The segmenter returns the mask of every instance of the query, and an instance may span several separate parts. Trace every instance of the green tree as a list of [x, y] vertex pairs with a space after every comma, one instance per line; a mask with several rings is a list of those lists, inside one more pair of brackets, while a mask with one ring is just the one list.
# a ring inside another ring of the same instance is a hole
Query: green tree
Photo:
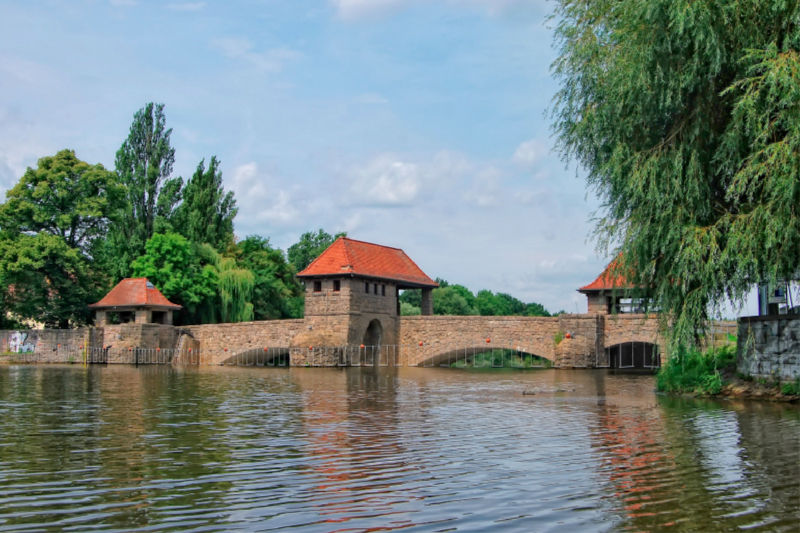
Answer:
[[555, 15], [559, 55], [552, 68], [562, 85], [553, 107], [558, 146], [564, 159], [575, 159], [586, 170], [588, 184], [603, 200], [596, 230], [600, 249], [622, 253], [618, 272], [646, 291], [660, 309], [673, 343], [695, 344], [711, 312], [729, 297], [741, 303], [755, 283], [796, 277], [800, 263], [800, 64], [800, 7], [797, 1], [769, 0], [664, 0], [638, 1], [559, 0]]
[[433, 301], [433, 310], [435, 315], [455, 315], [459, 316], [472, 315], [476, 315], [477, 313], [474, 308], [470, 307], [465, 298], [453, 287], [449, 286], [447, 287], [433, 289], [432, 293]]
[[180, 197], [182, 178], [170, 178], [176, 153], [170, 143], [172, 129], [167, 129], [163, 111], [164, 105], [149, 103], [135, 114], [128, 137], [116, 154], [116, 169], [121, 183], [127, 187], [127, 207], [121, 211], [119, 223], [114, 226], [110, 241], [117, 277], [127, 277], [131, 270], [131, 261], [144, 253], [146, 242], [158, 231], [169, 229], [169, 223]]
[[475, 309], [475, 295], [466, 287], [462, 285], [457, 284], [449, 285], [449, 284], [444, 286], [450, 288], [451, 288], [460, 295], [464, 298], [468, 306]]
[[101, 164], [91, 165], [78, 159], [73, 150], [61, 150], [54, 156], [40, 158], [36, 169], [29, 168], [15, 186], [6, 192], [6, 202], [0, 206], [0, 227], [9, 232], [21, 232], [33, 234], [44, 232], [60, 237], [71, 248], [78, 248], [85, 252], [96, 239], [104, 237], [108, 229], [110, 219], [124, 204], [124, 188], [119, 185], [115, 173], [107, 170]]
[[545, 317], [556, 316], [559, 314], [563, 314], [563, 311], [555, 314], [556, 315], [551, 315], [542, 304], [536, 303], [527, 303], [523, 312], [524, 316], [541, 317]]
[[203, 243], [197, 247], [203, 257], [215, 267], [218, 281], [218, 292], [220, 303], [218, 307], [220, 320], [225, 323], [252, 321], [254, 317], [254, 307], [251, 301], [255, 283], [255, 277], [251, 271], [239, 267], [234, 257], [227, 257], [217, 253], [210, 244]]
[[175, 230], [193, 242], [209, 244], [220, 252], [225, 252], [234, 241], [233, 230], [233, 221], [238, 211], [236, 207], [233, 192], [225, 193], [222, 183], [222, 174], [219, 170], [219, 161], [213, 156], [206, 170], [204, 160], [200, 162], [193, 176], [187, 181], [182, 193], [183, 201], [175, 210], [173, 226]]
[[134, 277], [145, 277], [157, 287], [168, 300], [185, 307], [181, 314], [182, 322], [186, 323], [203, 322], [203, 312], [213, 308], [218, 294], [218, 272], [212, 264], [203, 264], [194, 246], [183, 236], [171, 233], [161, 234], [156, 233], [146, 244], [146, 253], [135, 260], [131, 266]]
[[303, 304], [303, 287], [294, 276], [295, 272], [292, 265], [288, 263], [282, 251], [271, 246], [268, 239], [253, 235], [237, 243], [237, 258], [241, 266], [252, 272], [255, 277], [252, 302], [254, 307], [254, 320], [261, 320], [289, 318], [302, 318]]
[[332, 236], [321, 229], [316, 233], [310, 232], [304, 233], [301, 237], [299, 242], [289, 247], [288, 252], [288, 260], [294, 267], [297, 272], [304, 270], [310, 263], [320, 255], [339, 238], [347, 236], [346, 232], [338, 233]]
[[399, 299], [402, 304], [407, 304], [412, 307], [421, 308], [421, 291], [418, 289], [405, 289], [400, 295]]
[[91, 314], [86, 306], [99, 300], [104, 285], [97, 282], [97, 277], [90, 275], [88, 261], [83, 257], [78, 249], [68, 246], [63, 238], [43, 231], [35, 235], [17, 234], [0, 238], [0, 291], [3, 296], [4, 310], [21, 321], [42, 323], [49, 328], [64, 328], [81, 326], [91, 322]]
[[406, 302], [401, 302], [401, 316], [417, 316], [421, 315], [421, 308], [417, 306], [414, 306]]

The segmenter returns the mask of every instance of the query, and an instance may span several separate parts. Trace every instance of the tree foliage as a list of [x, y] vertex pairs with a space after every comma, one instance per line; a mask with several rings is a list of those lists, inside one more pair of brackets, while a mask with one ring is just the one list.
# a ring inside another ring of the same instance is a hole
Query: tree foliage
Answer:
[[237, 259], [242, 266], [252, 272], [255, 278], [253, 293], [254, 319], [259, 320], [290, 318], [303, 318], [303, 287], [294, 276], [295, 272], [292, 265], [288, 263], [284, 254], [281, 250], [273, 248], [267, 239], [257, 236], [250, 236], [236, 244]]
[[597, 216], [596, 234], [601, 250], [623, 253], [618, 269], [634, 284], [646, 290], [669, 322], [673, 342], [691, 344], [714, 308], [729, 298], [742, 302], [754, 283], [795, 277], [800, 265], [800, 224], [797, 211], [800, 204], [800, 11], [797, 0], [711, 0], [703, 2], [684, 0], [559, 0], [555, 15], [559, 56], [552, 68], [562, 85], [553, 107], [559, 149], [565, 159], [575, 159], [586, 170], [588, 183], [603, 201]]
[[91, 165], [78, 159], [73, 150], [61, 150], [56, 155], [40, 158], [36, 169], [29, 168], [15, 186], [6, 192], [6, 202], [0, 206], [0, 228], [13, 233], [22, 232], [30, 234], [44, 232], [61, 237], [70, 248], [88, 249], [95, 239], [105, 236], [111, 218], [124, 204], [124, 188], [119, 185], [115, 173], [107, 170], [101, 164]]
[[[471, 315], [492, 316], [552, 316], [540, 303], [531, 303], [527, 304], [512, 296], [504, 293], [495, 294], [487, 290], [481, 290], [475, 295], [467, 287], [457, 284], [452, 284], [440, 278], [435, 278], [440, 287], [432, 290], [432, 296], [435, 315], [444, 315], [467, 316]], [[421, 300], [421, 294], [419, 290], [405, 290], [400, 297], [402, 315], [409, 315], [420, 314]]]
[[206, 170], [204, 160], [200, 162], [193, 176], [187, 181], [182, 194], [182, 202], [175, 211], [173, 226], [175, 230], [193, 242], [209, 244], [219, 252], [225, 252], [233, 242], [233, 221], [238, 211], [233, 192], [225, 193], [222, 183], [222, 174], [219, 168], [219, 161], [213, 156]]
[[206, 243], [197, 245], [197, 250], [202, 260], [215, 269], [217, 280], [217, 288], [218, 300], [213, 307], [207, 309], [211, 312], [206, 314], [205, 322], [233, 322], [252, 321], [254, 316], [253, 305], [251, 301], [256, 277], [249, 270], [239, 267], [235, 258], [221, 255], [210, 245]]
[[217, 294], [218, 277], [216, 269], [211, 265], [202, 262], [192, 243], [182, 236], [174, 233], [162, 234], [156, 233], [146, 244], [146, 253], [132, 262], [132, 272], [134, 277], [146, 277], [169, 300], [184, 307], [182, 313], [183, 323], [202, 322], [202, 314], [206, 307], [213, 306], [213, 301]]
[[145, 244], [157, 230], [166, 230], [176, 205], [180, 200], [182, 178], [170, 178], [175, 158], [175, 150], [171, 147], [170, 140], [172, 130], [167, 128], [162, 104], [149, 103], [135, 114], [128, 137], [116, 154], [116, 169], [121, 183], [127, 187], [127, 203], [111, 237], [111, 243], [116, 259], [117, 275], [123, 277], [129, 275], [131, 261], [145, 252]]
[[304, 270], [310, 263], [320, 255], [339, 238], [348, 236], [346, 232], [337, 233], [333, 236], [327, 233], [323, 229], [319, 229], [318, 232], [307, 232], [302, 235], [299, 242], [293, 245], [288, 248], [288, 260], [294, 267], [297, 273]]
[[19, 234], [0, 237], [0, 289], [5, 310], [13, 317], [26, 322], [38, 322], [49, 328], [64, 328], [81, 326], [91, 322], [91, 315], [87, 306], [97, 301], [105, 285], [90, 268], [89, 263], [79, 250], [69, 247], [62, 237], [42, 231], [35, 235]]

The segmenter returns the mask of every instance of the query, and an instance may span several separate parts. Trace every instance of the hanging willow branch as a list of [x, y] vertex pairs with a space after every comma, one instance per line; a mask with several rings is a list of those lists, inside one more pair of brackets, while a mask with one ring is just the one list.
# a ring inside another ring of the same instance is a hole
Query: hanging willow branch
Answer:
[[227, 258], [222, 256], [211, 246], [207, 244], [202, 244], [197, 247], [197, 254], [203, 261], [213, 266], [217, 276], [217, 284], [221, 305], [219, 313], [222, 322], [235, 322], [252, 321], [254, 317], [254, 308], [251, 302], [255, 285], [255, 278], [252, 272], [246, 269], [238, 268], [235, 258]]

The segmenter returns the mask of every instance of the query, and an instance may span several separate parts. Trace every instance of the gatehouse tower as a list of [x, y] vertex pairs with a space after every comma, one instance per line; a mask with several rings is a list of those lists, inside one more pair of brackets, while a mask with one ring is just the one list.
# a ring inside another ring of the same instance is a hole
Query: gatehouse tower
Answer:
[[305, 283], [305, 331], [296, 337], [292, 345], [326, 345], [330, 346], [359, 345], [373, 346], [397, 344], [399, 340], [400, 290], [422, 289], [422, 315], [433, 315], [432, 289], [439, 285], [425, 274], [401, 249], [341, 237], [305, 269], [296, 276]]

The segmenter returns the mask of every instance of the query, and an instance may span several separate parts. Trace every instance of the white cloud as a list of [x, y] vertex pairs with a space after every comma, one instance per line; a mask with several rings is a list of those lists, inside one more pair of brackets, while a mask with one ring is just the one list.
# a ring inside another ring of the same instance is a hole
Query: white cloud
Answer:
[[419, 168], [416, 164], [402, 161], [390, 154], [383, 154], [374, 159], [366, 165], [349, 169], [348, 176], [351, 182], [350, 193], [361, 203], [370, 205], [374, 204], [383, 205], [403, 205], [408, 204], [415, 200], [421, 188], [421, 180]]
[[528, 9], [535, 5], [539, 6], [545, 3], [540, 0], [330, 0], [338, 15], [344, 20], [355, 20], [372, 18], [384, 16], [395, 11], [416, 5], [426, 6], [435, 1], [459, 8], [481, 8], [491, 15], [502, 15], [513, 11], [519, 8]]
[[227, 57], [240, 60], [250, 64], [258, 70], [270, 72], [280, 72], [286, 62], [300, 57], [302, 53], [286, 48], [276, 48], [267, 50], [263, 52], [258, 52], [254, 51], [254, 45], [249, 39], [243, 38], [218, 38], [211, 41], [212, 47], [220, 51]]
[[375, 105], [388, 103], [388, 100], [380, 95], [373, 93], [365, 93], [357, 96], [354, 100], [355, 102], [360, 103], [367, 104], [371, 104]]
[[299, 216], [301, 211], [295, 204], [291, 192], [276, 186], [277, 182], [282, 181], [267, 173], [261, 171], [255, 162], [237, 166], [233, 173], [233, 178], [227, 182], [230, 189], [234, 192], [240, 212], [239, 218], [254, 222], [268, 222], [280, 224], [286, 224], [294, 222]]
[[549, 151], [546, 145], [537, 139], [533, 139], [522, 143], [516, 149], [512, 159], [518, 165], [522, 168], [528, 170], [532, 169], [540, 163], [542, 159], [548, 155]]
[[172, 10], [179, 11], [196, 11], [200, 10], [204, 8], [207, 2], [187, 2], [185, 3], [177, 3], [169, 4], [167, 7]]
[[477, 169], [460, 153], [448, 151], [441, 151], [432, 157], [414, 161], [389, 153], [380, 154], [364, 164], [352, 166], [341, 173], [349, 184], [348, 193], [343, 199], [344, 205], [383, 206], [405, 206], [417, 203], [423, 194], [429, 195], [445, 195], [460, 196], [456, 193], [467, 186], [481, 188], [489, 177], [480, 175], [485, 169]]

